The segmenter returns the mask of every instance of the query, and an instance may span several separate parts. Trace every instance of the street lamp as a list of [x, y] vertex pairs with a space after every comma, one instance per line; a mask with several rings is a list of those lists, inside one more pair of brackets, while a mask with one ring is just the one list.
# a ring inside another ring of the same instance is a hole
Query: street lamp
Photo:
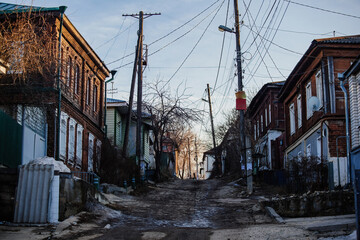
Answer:
[[219, 25], [218, 30], [222, 32], [226, 32], [235, 33], [233, 29], [230, 29], [230, 28], [223, 25]]
[[104, 128], [105, 136], [107, 136], [107, 130], [106, 119], [107, 103], [107, 83], [108, 83], [114, 80], [114, 77], [117, 72], [116, 70], [113, 70], [109, 73], [111, 73], [111, 77], [110, 79], [105, 81], [105, 102], [104, 119]]

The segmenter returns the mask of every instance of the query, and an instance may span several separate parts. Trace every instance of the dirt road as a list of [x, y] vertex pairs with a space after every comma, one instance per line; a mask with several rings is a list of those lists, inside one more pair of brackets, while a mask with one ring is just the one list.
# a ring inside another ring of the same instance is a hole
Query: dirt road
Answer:
[[317, 239], [320, 235], [316, 232], [310, 232], [301, 227], [288, 224], [279, 224], [266, 214], [260, 203], [266, 197], [266, 193], [257, 188], [251, 196], [246, 194], [244, 186], [240, 186], [235, 182], [228, 182], [218, 179], [204, 181], [188, 180], [177, 180], [150, 186], [150, 191], [145, 194], [134, 196], [124, 194], [119, 196], [105, 193], [107, 207], [98, 203], [90, 204], [90, 211], [79, 214], [66, 220], [53, 228], [46, 227], [28, 228], [12, 228], [0, 226], [0, 239], [8, 240], [25, 239], [55, 239], [59, 240], [76, 239], [80, 240], [93, 239], [105, 240], [118, 239], [141, 239], [146, 240], [169, 239], [190, 240], [197, 239], [232, 239], [252, 239], [256, 240], [267, 239]]

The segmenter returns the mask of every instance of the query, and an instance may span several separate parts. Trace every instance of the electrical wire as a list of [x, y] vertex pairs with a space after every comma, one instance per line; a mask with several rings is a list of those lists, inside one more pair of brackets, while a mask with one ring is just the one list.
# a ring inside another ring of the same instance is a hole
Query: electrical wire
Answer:
[[295, 4], [301, 6], [310, 8], [322, 11], [331, 13], [340, 15], [354, 18], [360, 19], [360, 16], [357, 16], [348, 14], [335, 11], [326, 9], [313, 6], [305, 4], [292, 1], [288, 0], [282, 0], [293, 4]]
[[[211, 96], [216, 88], [217, 83], [219, 75], [221, 63], [222, 62], [222, 58], [224, 46], [226, 33], [225, 31], [223, 34], [223, 36], [221, 50], [220, 55], [218, 67], [217, 72], [216, 78], [212, 94], [211, 93]], [[230, 0], [228, 0], [227, 11], [226, 10], [225, 26], [227, 26], [227, 21], [228, 17], [229, 9]]]
[[207, 31], [209, 27], [217, 15], [223, 5], [225, 1], [225, 0], [224, 0], [220, 5], [217, 10], [213, 17], [207, 26], [198, 40], [195, 44], [194, 46], [185, 58], [178, 68], [174, 73], [164, 85], [163, 88], [169, 83], [182, 67], [183, 65], [193, 52], [197, 46], [200, 42]]

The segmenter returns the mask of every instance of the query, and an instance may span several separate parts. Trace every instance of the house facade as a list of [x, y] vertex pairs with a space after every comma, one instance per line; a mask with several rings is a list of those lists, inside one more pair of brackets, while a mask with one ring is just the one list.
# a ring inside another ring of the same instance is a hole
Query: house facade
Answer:
[[347, 175], [346, 148], [345, 133], [345, 112], [344, 95], [340, 88], [339, 81], [336, 75], [345, 71], [360, 53], [360, 36], [347, 36], [343, 37], [320, 39], [313, 40], [313, 41], [308, 49], [292, 71], [285, 83], [279, 94], [279, 100], [284, 103], [285, 117], [285, 135], [286, 145], [284, 155], [284, 166], [291, 160], [300, 160], [305, 157], [308, 158], [312, 157], [318, 159], [319, 164], [320, 162], [328, 164], [329, 170], [329, 179], [333, 178], [335, 185], [343, 185], [349, 182]]
[[278, 143], [276, 140], [285, 130], [284, 117], [284, 112], [282, 103], [278, 100], [277, 96], [285, 82], [266, 83], [256, 95], [251, 102], [247, 110], [246, 115], [250, 122], [250, 134], [252, 141], [253, 156], [257, 156], [253, 159], [255, 168], [264, 169], [283, 169], [283, 162], [276, 153], [279, 148]]
[[[18, 121], [24, 130], [22, 164], [35, 158], [47, 155], [53, 157], [59, 156], [59, 160], [63, 161], [68, 167], [74, 171], [97, 172], [100, 166], [101, 159], [102, 143], [104, 136], [103, 128], [104, 124], [104, 79], [109, 76], [109, 71], [102, 61], [65, 15], [65, 13], [61, 22], [61, 8], [43, 8], [22, 6], [3, 3], [0, 7], [2, 20], [8, 16], [17, 16], [18, 9], [32, 12], [35, 16], [39, 16], [47, 23], [49, 34], [54, 34], [54, 42], [51, 55], [54, 59], [54, 65], [50, 65], [50, 76], [46, 80], [41, 70], [35, 78], [36, 85], [7, 84], [7, 76], [13, 73], [11, 69], [11, 64], [5, 64], [1, 75], [0, 86], [0, 108], [9, 115]], [[58, 47], [61, 33], [61, 48]], [[60, 130], [56, 127], [60, 121]], [[60, 149], [57, 155], [56, 149]], [[14, 21], [18, 20], [14, 17]]]
[[[119, 149], [123, 149], [124, 140], [126, 125], [126, 118], [128, 111], [128, 105], [126, 101], [115, 99], [107, 98], [107, 109], [106, 113], [107, 137], [110, 141], [111, 144]], [[141, 140], [142, 146], [141, 157], [144, 161], [146, 170], [153, 170], [156, 168], [154, 154], [153, 142], [154, 142], [151, 119], [149, 115], [143, 112], [142, 121], [142, 132], [141, 130], [142, 142]], [[135, 157], [136, 153], [136, 119], [132, 119], [129, 130], [129, 137], [127, 153], [129, 157]]]
[[352, 169], [360, 169], [360, 164], [358, 160], [356, 160], [360, 158], [360, 55], [352, 64], [349, 69], [341, 75], [348, 84], [349, 88], [349, 109], [350, 137], [351, 141], [350, 152], [351, 165], [355, 168]]

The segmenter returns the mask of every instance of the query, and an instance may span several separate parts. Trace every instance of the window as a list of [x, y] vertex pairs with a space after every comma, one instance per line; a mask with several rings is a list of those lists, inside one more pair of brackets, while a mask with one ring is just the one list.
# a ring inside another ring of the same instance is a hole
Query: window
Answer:
[[294, 103], [293, 103], [289, 106], [289, 110], [290, 124], [290, 133], [292, 136], [295, 132], [295, 116], [294, 107]]
[[90, 94], [91, 80], [89, 77], [87, 81], [86, 92], [86, 104], [89, 105], [90, 105]]
[[60, 129], [60, 140], [59, 145], [60, 143], [59, 150], [60, 159], [65, 160], [66, 156], [66, 144], [67, 132], [68, 120], [68, 116], [66, 113], [62, 112], [61, 111]]
[[309, 158], [311, 157], [311, 144], [308, 144], [306, 148], [306, 157]]
[[269, 125], [271, 122], [271, 104], [269, 104]]
[[75, 130], [76, 122], [71, 118], [70, 117], [69, 126], [69, 133], [68, 150], [68, 160], [72, 162], [74, 162], [73, 161], [75, 157]]
[[93, 111], [95, 112], [97, 109], [97, 98], [98, 86], [96, 85], [94, 85], [93, 92]]
[[311, 84], [311, 82], [309, 82], [306, 86], [306, 103], [307, 115], [307, 119], [309, 119], [312, 115], [313, 114], [312, 110], [309, 106], [309, 100], [312, 95]]
[[99, 170], [101, 159], [101, 150], [102, 142], [98, 140], [96, 142], [96, 171], [100, 171]]
[[323, 99], [322, 97], [323, 93], [322, 95], [323, 90], [322, 83], [321, 70], [319, 70], [316, 74], [316, 91], [317, 97], [319, 100], [319, 108], [323, 106]]
[[80, 79], [80, 69], [78, 65], [76, 65], [75, 69], [74, 84], [74, 91], [77, 95], [78, 93], [78, 92], [79, 88], [78, 90]]
[[77, 166], [81, 167], [82, 163], [82, 149], [83, 133], [83, 129], [82, 125], [78, 124], [77, 123], [77, 128], [76, 145], [76, 166]]
[[69, 86], [70, 86], [71, 76], [72, 60], [71, 56], [70, 58], [69, 56], [68, 61], [66, 68], [66, 85]]
[[298, 95], [297, 100], [297, 113], [298, 127], [299, 129], [302, 125], [302, 112], [301, 99], [301, 95]]
[[88, 143], [88, 171], [91, 172], [93, 171], [93, 163], [94, 147], [94, 136], [90, 133], [89, 132]]
[[265, 115], [265, 126], [268, 126], [268, 122], [267, 119], [268, 121], [267, 114], [267, 108], [265, 108], [264, 117]]
[[321, 160], [321, 138], [320, 135], [317, 139], [317, 154], [318, 160], [322, 161]]
[[256, 141], [256, 132], [257, 134], [256, 129], [256, 124], [254, 124], [254, 138]]
[[259, 137], [259, 120], [257, 120], [257, 137]]
[[261, 122], [260, 125], [261, 123], [261, 131], [262, 133], [264, 129], [263, 128], [263, 116], [262, 114], [260, 118]]

